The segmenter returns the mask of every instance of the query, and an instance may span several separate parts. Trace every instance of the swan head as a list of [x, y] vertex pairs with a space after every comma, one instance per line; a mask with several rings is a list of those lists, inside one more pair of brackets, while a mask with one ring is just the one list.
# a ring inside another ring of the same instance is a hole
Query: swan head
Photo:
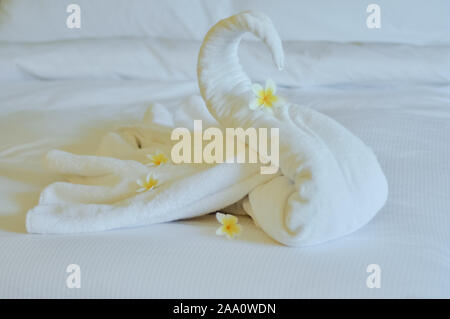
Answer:
[[280, 37], [269, 17], [262, 12], [246, 11], [220, 21], [211, 28], [205, 37], [199, 53], [197, 68], [199, 88], [202, 96], [211, 114], [216, 118], [220, 118], [230, 112], [237, 112], [247, 109], [252, 95], [251, 81], [243, 69], [239, 61], [238, 50], [241, 39], [246, 32], [250, 32], [266, 44], [272, 55], [273, 60], [278, 69], [282, 70], [284, 66], [284, 54]]

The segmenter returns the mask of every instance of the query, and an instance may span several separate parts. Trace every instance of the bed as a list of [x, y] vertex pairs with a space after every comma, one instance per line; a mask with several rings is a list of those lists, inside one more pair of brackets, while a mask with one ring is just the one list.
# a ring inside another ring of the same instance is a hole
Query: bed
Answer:
[[[450, 47], [444, 43], [421, 45], [397, 42], [402, 33], [389, 32], [391, 44], [378, 44], [376, 37], [368, 43], [358, 42], [366, 38], [363, 31], [346, 43], [324, 42], [325, 31], [310, 38], [296, 39], [286, 31], [285, 49], [290, 70], [274, 76], [284, 97], [328, 115], [346, 127], [373, 149], [388, 179], [389, 195], [387, 203], [371, 222], [356, 232], [325, 244], [302, 248], [285, 247], [272, 240], [246, 216], [239, 217], [245, 231], [237, 240], [229, 240], [215, 235], [217, 222], [213, 214], [193, 219], [142, 227], [84, 234], [56, 235], [27, 234], [25, 227], [26, 212], [36, 204], [42, 188], [61, 177], [45, 170], [41, 160], [48, 151], [55, 148], [86, 155], [94, 151], [103, 135], [121, 125], [133, 124], [141, 118], [150, 103], [156, 101], [175, 108], [187, 97], [199, 94], [195, 71], [196, 59], [201, 42], [196, 33], [165, 38], [129, 36], [137, 30], [123, 28], [114, 36], [95, 39], [80, 34], [74, 39], [66, 39], [65, 30], [50, 36], [46, 29], [38, 35], [20, 34], [16, 42], [12, 41], [10, 29], [0, 25], [0, 208], [0, 298], [450, 298], [450, 123]], [[254, 79], [261, 81], [272, 69], [261, 72], [260, 65], [269, 65], [270, 58], [250, 39], [241, 49], [242, 63]], [[191, 9], [206, 8], [205, 32], [210, 21], [230, 10], [242, 9], [234, 2], [221, 1], [221, 11], [213, 12], [210, 6], [198, 1]], [[73, 290], [67, 287], [67, 267], [72, 264], [80, 265], [82, 287]], [[371, 265], [376, 265], [381, 272], [380, 288], [370, 288]], [[407, 29], [411, 38], [426, 41], [412, 31]], [[23, 8], [18, 5], [6, 7], [10, 13]], [[50, 1], [42, 1], [41, 11]], [[282, 7], [273, 15], [282, 14]]]

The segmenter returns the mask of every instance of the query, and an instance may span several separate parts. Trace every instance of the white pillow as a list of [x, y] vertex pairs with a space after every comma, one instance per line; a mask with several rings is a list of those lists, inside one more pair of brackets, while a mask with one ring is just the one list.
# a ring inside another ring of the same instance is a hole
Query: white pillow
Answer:
[[[292, 86], [330, 85], [346, 83], [363, 84], [386, 82], [431, 83], [450, 83], [450, 46], [420, 46], [401, 44], [351, 44], [316, 42], [287, 42], [283, 43], [286, 56], [286, 65], [284, 71], [280, 72], [274, 66], [269, 53], [260, 42], [243, 42], [240, 51], [241, 63], [254, 81], [263, 82], [268, 78], [273, 78], [279, 85]], [[200, 41], [146, 38], [124, 38], [118, 39], [80, 40], [37, 44], [0, 44], [0, 81], [5, 81], [29, 79], [46, 80], [88, 79], [144, 79], [164, 81], [197, 81], [196, 66]]]
[[[285, 0], [281, 1], [265, 0], [166, 0], [11, 0], [0, 0], [0, 41], [27, 42], [37, 42], [70, 39], [131, 36], [136, 37], [144, 36], [191, 40], [202, 40], [209, 28], [219, 20], [243, 10], [254, 10], [266, 12], [271, 18], [284, 41], [302, 41], [373, 42], [390, 42], [424, 44], [435, 43], [450, 43], [450, 1], [442, 0], [378, 0], [373, 2], [381, 7], [381, 29], [368, 29], [366, 23], [368, 2], [357, 0], [336, 1], [332, 0], [311, 1], [307, 0]], [[66, 20], [69, 15], [66, 11], [67, 6], [73, 3], [81, 6], [81, 29], [67, 29]]]
[[[166, 1], [156, 0], [15, 0], [0, 0], [0, 41], [23, 42], [40, 42], [69, 39], [113, 37], [142, 37], [142, 36], [201, 40], [212, 24], [225, 17], [231, 12], [229, 1], [223, 0], [214, 1], [198, 0], [170, 0]], [[81, 10], [81, 28], [69, 29], [66, 25], [66, 21], [70, 14], [66, 12], [67, 6], [73, 3], [79, 5]]]
[[[380, 42], [426, 44], [450, 43], [450, 0], [371, 0], [367, 1], [355, 0], [336, 1], [332, 0], [321, 0], [317, 1], [305, 0], [286, 0], [280, 1], [262, 0], [234, 0], [233, 9], [235, 13], [250, 9], [265, 12], [272, 20], [283, 41], [321, 41], [344, 42]], [[369, 4], [378, 4], [380, 8], [381, 28], [368, 29], [366, 21], [370, 14], [366, 12]]]
[[35, 44], [0, 44], [0, 81], [23, 80], [33, 80], [107, 79], [128, 80], [139, 79], [160, 80], [158, 81], [196, 80], [196, 59], [201, 43], [197, 41], [176, 40], [147, 38], [143, 39], [133, 38], [111, 38], [109, 39], [87, 39], [55, 42]]
[[281, 72], [277, 71], [268, 52], [261, 43], [251, 45], [246, 49], [245, 45], [241, 49], [241, 61], [248, 73], [254, 79], [262, 80], [271, 77], [279, 84], [291, 86], [308, 86], [346, 84], [369, 85], [388, 83], [417, 83], [427, 84], [450, 83], [450, 45], [421, 46], [406, 44], [354, 43], [308, 42], [295, 42], [283, 42], [285, 53], [285, 69]]

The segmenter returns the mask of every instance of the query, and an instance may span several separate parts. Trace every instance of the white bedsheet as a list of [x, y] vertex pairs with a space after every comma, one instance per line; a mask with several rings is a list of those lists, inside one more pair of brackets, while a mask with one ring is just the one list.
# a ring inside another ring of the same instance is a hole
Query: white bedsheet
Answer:
[[[339, 121], [374, 149], [389, 181], [390, 191], [388, 203], [368, 225], [347, 237], [321, 245], [305, 248], [286, 248], [271, 240], [246, 217], [239, 217], [244, 229], [241, 238], [233, 241], [214, 235], [219, 223], [211, 215], [191, 220], [131, 229], [76, 235], [26, 235], [24, 221], [26, 211], [37, 203], [39, 193], [44, 186], [59, 178], [43, 170], [40, 159], [49, 149], [58, 148], [79, 153], [92, 152], [103, 134], [118, 125], [133, 123], [139, 119], [150, 102], [159, 101], [176, 106], [177, 100], [198, 92], [196, 82], [120, 81], [75, 81], [29, 82], [2, 85], [0, 89], [0, 297], [166, 297], [179, 298], [265, 297], [269, 298], [322, 297], [450, 297], [450, 154], [450, 86], [379, 86], [365, 87], [347, 86], [310, 89], [285, 89], [280, 91], [289, 99], [321, 111]], [[66, 266], [77, 263], [81, 268], [81, 289], [66, 288]], [[381, 288], [369, 289], [366, 284], [368, 264], [378, 264], [381, 268]]]

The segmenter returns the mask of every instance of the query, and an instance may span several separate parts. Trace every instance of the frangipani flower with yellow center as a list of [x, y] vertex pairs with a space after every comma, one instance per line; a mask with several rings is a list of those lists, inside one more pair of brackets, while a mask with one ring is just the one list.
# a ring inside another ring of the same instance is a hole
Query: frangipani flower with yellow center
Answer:
[[147, 156], [150, 160], [150, 162], [146, 165], [153, 166], [158, 166], [162, 164], [164, 164], [168, 162], [168, 159], [163, 152], [158, 152], [154, 155], [147, 155]]
[[287, 102], [280, 96], [276, 95], [276, 85], [272, 80], [268, 79], [266, 82], [265, 89], [258, 83], [253, 84], [252, 87], [253, 92], [255, 95], [254, 99], [251, 101], [249, 107], [253, 110], [260, 108], [272, 114], [273, 114], [273, 109], [283, 106]]
[[241, 233], [242, 229], [241, 225], [238, 224], [238, 218], [232, 215], [228, 214], [217, 213], [216, 216], [217, 220], [223, 225], [221, 227], [217, 229], [216, 234], [219, 235], [225, 235], [228, 239], [232, 239], [233, 238]]
[[155, 188], [158, 184], [158, 179], [154, 178], [150, 172], [146, 177], [146, 179], [144, 180], [140, 180], [140, 179], [136, 181], [137, 183], [140, 187], [141, 188], [137, 189], [137, 192], [144, 192]]

